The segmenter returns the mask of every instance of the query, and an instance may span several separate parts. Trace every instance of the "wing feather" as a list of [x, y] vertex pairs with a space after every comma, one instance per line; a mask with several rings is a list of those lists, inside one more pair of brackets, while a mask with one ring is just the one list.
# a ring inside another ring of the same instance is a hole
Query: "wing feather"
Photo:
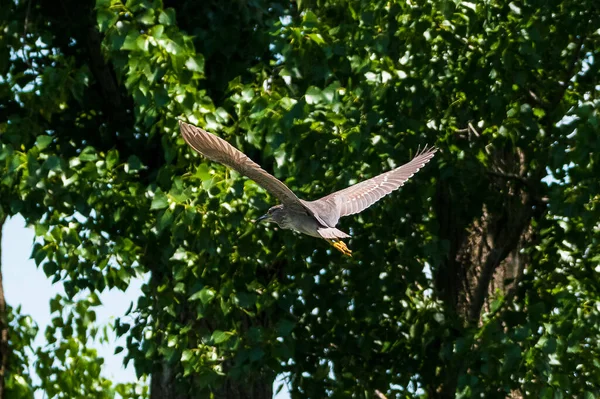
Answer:
[[375, 203], [385, 196], [398, 189], [411, 177], [433, 158], [437, 150], [434, 146], [433, 148], [426, 148], [420, 152], [409, 162], [397, 168], [356, 184], [344, 189], [331, 194], [316, 201], [329, 201], [335, 199], [339, 206], [339, 217], [345, 216], [361, 212]]
[[233, 169], [251, 179], [280, 200], [284, 205], [292, 207], [298, 207], [308, 210], [297, 196], [283, 183], [273, 176], [268, 173], [243, 153], [222, 139], [195, 126], [180, 121], [180, 130], [185, 141], [196, 151], [211, 160], [225, 165]]

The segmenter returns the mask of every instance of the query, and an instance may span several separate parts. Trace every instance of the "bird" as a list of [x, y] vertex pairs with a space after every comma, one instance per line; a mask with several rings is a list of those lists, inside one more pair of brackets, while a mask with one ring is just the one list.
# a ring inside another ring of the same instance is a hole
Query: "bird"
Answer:
[[283, 229], [290, 229], [311, 236], [324, 239], [343, 254], [352, 257], [352, 252], [342, 240], [351, 237], [336, 227], [340, 218], [361, 212], [400, 187], [434, 157], [437, 147], [423, 148], [406, 164], [313, 201], [306, 201], [299, 198], [282, 182], [267, 172], [243, 153], [221, 138], [200, 128], [179, 120], [180, 131], [186, 143], [203, 156], [215, 162], [221, 163], [256, 182], [260, 186], [278, 199], [281, 203], [270, 208], [266, 214], [258, 218], [255, 222], [273, 222]]

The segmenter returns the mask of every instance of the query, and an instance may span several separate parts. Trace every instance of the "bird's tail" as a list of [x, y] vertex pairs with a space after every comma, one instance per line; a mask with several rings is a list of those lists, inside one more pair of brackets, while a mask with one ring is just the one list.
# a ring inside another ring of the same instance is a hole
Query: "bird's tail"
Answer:
[[350, 236], [344, 232], [336, 228], [320, 228], [317, 230], [321, 237], [322, 237], [326, 239], [340, 239], [349, 238]]

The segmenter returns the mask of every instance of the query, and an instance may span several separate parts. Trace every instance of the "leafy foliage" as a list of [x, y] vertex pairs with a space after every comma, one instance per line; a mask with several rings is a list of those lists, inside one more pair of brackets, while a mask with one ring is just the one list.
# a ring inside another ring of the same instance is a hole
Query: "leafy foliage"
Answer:
[[[34, 341], [38, 333], [38, 328], [29, 316], [22, 315], [20, 309], [15, 309], [9, 312], [9, 323], [11, 332], [9, 341], [10, 353], [5, 396], [11, 398], [33, 398], [36, 391], [40, 391], [49, 398], [75, 398], [82, 397], [105, 398], [148, 398], [148, 388], [134, 383], [122, 384], [115, 384], [100, 375], [103, 359], [97, 355], [96, 350], [87, 347], [94, 342], [108, 342], [107, 328], [99, 330], [95, 323], [95, 313], [92, 307], [100, 305], [97, 296], [93, 294], [74, 302], [58, 296], [51, 299], [50, 306], [53, 317], [52, 325], [48, 326], [44, 334], [45, 345], [37, 346]], [[36, 378], [32, 378], [31, 369], [35, 371]], [[32, 369], [28, 364], [35, 358]]]
[[37, 333], [37, 328], [32, 322], [31, 318], [23, 315], [18, 307], [17, 309], [8, 309], [7, 315], [11, 334], [10, 339], [11, 343], [9, 357], [7, 362], [8, 368], [5, 375], [5, 396], [13, 398], [33, 398], [33, 385], [29, 371], [26, 366], [28, 364], [27, 353], [27, 348], [32, 347], [33, 340]]
[[[504, 397], [508, 395], [550, 397], [600, 395], [598, 262], [600, 255], [599, 237], [598, 62], [600, 15], [596, 1], [447, 2], [331, 1], [178, 2], [98, 0], [95, 6], [66, 1], [63, 7], [15, 1], [1, 14], [0, 111], [6, 123], [0, 124], [1, 208], [8, 214], [21, 213], [35, 228], [40, 239], [31, 256], [72, 298], [83, 290], [125, 289], [132, 278], [151, 275], [134, 310], [116, 324], [117, 333], [127, 337], [127, 354], [139, 375], [171, 381], [174, 392], [191, 397], [210, 392], [220, 397], [237, 397], [234, 391], [257, 392], [268, 398], [275, 374], [289, 374], [294, 397], [369, 396], [377, 389], [393, 397]], [[435, 143], [441, 150], [436, 160], [401, 190], [372, 209], [342, 222], [342, 228], [352, 232], [353, 259], [342, 258], [317, 240], [249, 224], [272, 200], [254, 183], [193, 155], [176, 131], [179, 117], [225, 137], [307, 199], [313, 199], [407, 161], [420, 144]], [[74, 329], [52, 351], [68, 346], [69, 355], [91, 361]], [[152, 396], [165, 397], [168, 388], [152, 383]], [[16, 21], [27, 21], [25, 34]]]

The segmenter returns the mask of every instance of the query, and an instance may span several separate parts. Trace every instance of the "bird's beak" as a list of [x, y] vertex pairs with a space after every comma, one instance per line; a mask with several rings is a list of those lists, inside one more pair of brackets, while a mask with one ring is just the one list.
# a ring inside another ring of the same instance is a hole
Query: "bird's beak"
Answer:
[[262, 221], [266, 220], [266, 221], [270, 220], [270, 216], [268, 213], [264, 215], [255, 220], [256, 225], [257, 224], [261, 222]]

